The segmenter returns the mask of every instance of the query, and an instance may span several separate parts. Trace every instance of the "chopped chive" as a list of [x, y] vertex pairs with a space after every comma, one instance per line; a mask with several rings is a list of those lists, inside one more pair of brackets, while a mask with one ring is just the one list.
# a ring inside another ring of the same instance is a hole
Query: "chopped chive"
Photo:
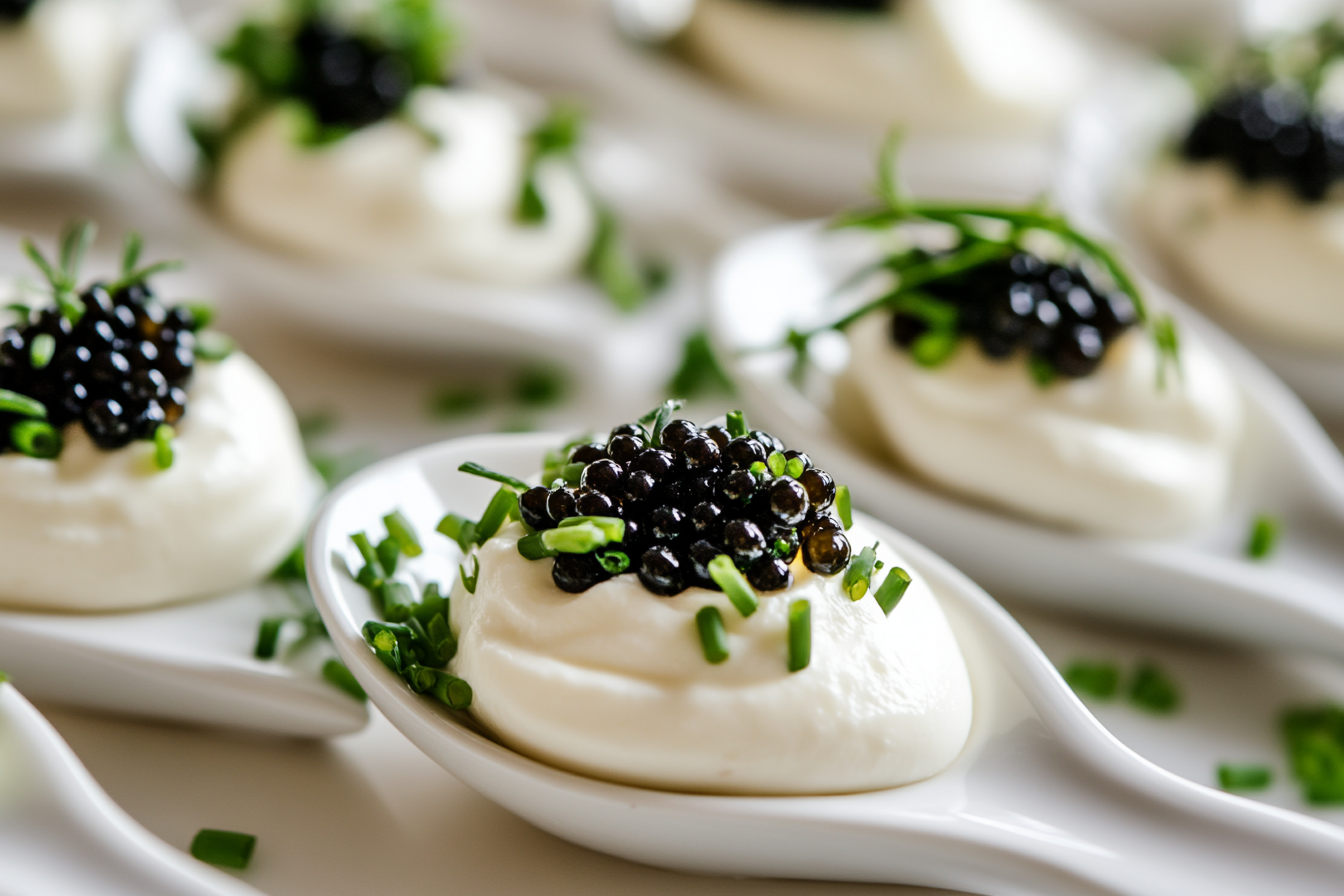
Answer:
[[435, 615], [426, 628], [429, 641], [434, 651], [435, 658], [442, 664], [449, 662], [456, 654], [458, 647], [457, 640], [452, 633], [446, 615]]
[[438, 675], [437, 670], [417, 664], [412, 664], [403, 671], [403, 678], [415, 693], [423, 693], [431, 689], [438, 682]]
[[568, 376], [562, 369], [551, 366], [532, 366], [520, 370], [515, 376], [511, 386], [512, 397], [517, 403], [526, 407], [545, 407], [559, 403], [564, 397], [568, 387]]
[[6, 389], [0, 389], [0, 412], [12, 413], [22, 416], [43, 419], [47, 419], [47, 408], [39, 401]]
[[1119, 667], [1115, 663], [1103, 662], [1075, 661], [1067, 666], [1063, 672], [1063, 676], [1066, 682], [1075, 693], [1101, 700], [1112, 699], [1119, 689], [1121, 675]]
[[459, 577], [468, 593], [475, 594], [479, 576], [479, 561], [475, 554], [470, 556], [473, 564], [473, 570], [471, 574], [467, 573], [464, 563], [459, 565]]
[[475, 462], [465, 462], [458, 467], [459, 471], [495, 481], [512, 487], [519, 491], [525, 491], [531, 487], [521, 479], [491, 470]]
[[28, 322], [33, 310], [29, 305], [19, 302], [11, 302], [4, 305], [5, 309], [15, 314], [19, 319], [20, 324]]
[[430, 399], [430, 411], [433, 416], [442, 419], [451, 419], [466, 416], [477, 412], [485, 407], [489, 398], [488, 390], [482, 385], [465, 385], [461, 386], [445, 386], [436, 391]]
[[351, 540], [355, 544], [366, 564], [375, 568], [381, 578], [381, 569], [377, 555], [367, 535], [363, 530], [350, 535]]
[[246, 869], [252, 857], [257, 839], [254, 835], [237, 832], [213, 829], [201, 829], [195, 835], [190, 845], [190, 854], [195, 858], [209, 864], [241, 870]]
[[363, 701], [367, 699], [366, 693], [349, 670], [339, 659], [331, 658], [326, 661], [322, 667], [321, 674], [324, 679], [357, 700]]
[[379, 660], [391, 671], [399, 674], [403, 664], [399, 641], [393, 632], [384, 628], [380, 629], [372, 629], [367, 623], [363, 631], [365, 639], [374, 651]]
[[66, 282], [73, 286], [78, 276], [78, 272], [97, 233], [97, 225], [88, 219], [78, 219], [68, 224], [63, 231], [60, 249], [60, 268]]
[[857, 601], [867, 594], [870, 586], [872, 576], [879, 566], [876, 554], [877, 543], [863, 548], [858, 555], [852, 558], [846, 567], [842, 583], [843, 589], [852, 601]]
[[882, 584], [874, 594], [875, 600], [885, 615], [889, 616], [900, 601], [911, 583], [911, 575], [901, 567], [893, 567], [888, 573]]
[[416, 608], [415, 615], [423, 624], [428, 625], [430, 620], [435, 616], [441, 615], [447, 618], [449, 606], [449, 599], [441, 595], [438, 582], [429, 582], [424, 587], [420, 602]]
[[792, 673], [807, 667], [810, 663], [811, 645], [811, 624], [810, 603], [805, 599], [797, 599], [790, 603], [788, 615], [788, 670]]
[[957, 331], [937, 329], [929, 331], [918, 337], [911, 346], [909, 350], [912, 359], [921, 367], [934, 368], [942, 365], [952, 357], [959, 345], [959, 335]]
[[254, 647], [254, 657], [265, 660], [274, 658], [280, 634], [284, 624], [291, 617], [283, 616], [265, 617], [260, 624], [256, 643]]
[[403, 623], [409, 620], [416, 605], [415, 599], [411, 588], [404, 583], [395, 581], [385, 581], [378, 587], [379, 597], [382, 603], [384, 618], [391, 622]]
[[621, 551], [605, 551], [597, 556], [598, 562], [605, 571], [613, 575], [618, 575], [627, 571], [631, 564], [629, 556]]
[[848, 485], [838, 485], [836, 489], [835, 506], [843, 527], [846, 531], [853, 527], [852, 508], [850, 491]]
[[1246, 555], [1253, 560], [1263, 560], [1268, 558], [1276, 548], [1281, 531], [1281, 523], [1277, 517], [1267, 514], [1259, 514], [1254, 519], [1245, 549]]
[[1151, 325], [1151, 333], [1158, 351], [1158, 363], [1156, 375], [1156, 384], [1159, 392], [1165, 391], [1167, 382], [1167, 372], [1169, 367], [1174, 369], [1179, 378], [1181, 371], [1179, 353], [1180, 344], [1179, 334], [1175, 320], [1170, 314], [1162, 314], [1153, 318]]
[[1233, 764], [1223, 763], [1218, 766], [1217, 771], [1219, 787], [1225, 791], [1253, 791], [1266, 789], [1272, 783], [1272, 772], [1269, 767], [1261, 764]]
[[784, 473], [791, 478], [796, 479], [802, 475], [805, 469], [804, 464], [801, 458], [795, 457], [787, 460]]
[[378, 543], [375, 549], [379, 564], [384, 572], [384, 577], [393, 575], [396, 571], [400, 556], [400, 548], [395, 539], [389, 536]]
[[1045, 388], [1052, 384], [1057, 377], [1057, 372], [1053, 364], [1049, 360], [1032, 355], [1028, 360], [1028, 371], [1034, 383], [1041, 388]]
[[762, 480], [768, 475], [768, 468], [765, 461], [754, 461], [749, 467], [749, 472], [758, 480]]
[[704, 330], [697, 330], [688, 336], [684, 342], [681, 362], [666, 387], [668, 393], [694, 399], [714, 393], [730, 395], [735, 391], [731, 380], [716, 357], [708, 337]]
[[228, 357], [237, 347], [234, 338], [218, 331], [208, 330], [198, 334], [194, 352], [196, 358], [206, 361], [221, 361]]
[[581, 478], [587, 464], [581, 463], [569, 463], [561, 467], [560, 476], [567, 485], [577, 485], [581, 482]]
[[503, 485], [493, 496], [476, 527], [474, 541], [478, 544], [482, 544], [495, 535], [508, 519], [518, 515], [518, 494], [511, 486]]
[[1149, 712], [1156, 714], [1170, 714], [1178, 708], [1180, 701], [1180, 694], [1175, 684], [1160, 667], [1150, 662], [1140, 663], [1130, 687], [1129, 696], [1132, 703]]
[[577, 525], [545, 530], [540, 533], [542, 546], [561, 553], [588, 553], [609, 543], [608, 530], [592, 521]]
[[208, 328], [214, 321], [217, 315], [216, 308], [212, 303], [202, 300], [179, 302], [178, 307], [185, 309], [191, 316], [193, 332]]
[[30, 349], [30, 361], [32, 369], [37, 370], [46, 368], [53, 358], [56, 346], [54, 337], [47, 333], [42, 333], [34, 337]]
[[625, 521], [616, 517], [594, 516], [579, 516], [566, 518], [559, 523], [557, 527], [562, 529], [587, 524], [595, 525], [603, 531], [610, 542], [623, 542], [625, 531]]
[[708, 563], [708, 571], [712, 579], [723, 591], [729, 600], [743, 617], [750, 617], [759, 606], [759, 600], [755, 592], [729, 556], [720, 554]]
[[456, 541], [464, 553], [468, 552], [476, 541], [476, 522], [454, 513], [448, 513], [439, 523], [435, 530]]
[[728, 412], [726, 416], [727, 423], [726, 427], [731, 437], [736, 438], [747, 435], [749, 430], [744, 412], [740, 410], [734, 410]]
[[728, 659], [729, 653], [727, 635], [722, 616], [715, 606], [704, 606], [696, 613], [695, 620], [704, 657], [710, 664], [719, 664]]
[[422, 554], [423, 550], [413, 527], [403, 513], [398, 509], [384, 516], [383, 521], [391, 538], [395, 540], [399, 547], [401, 553], [409, 557], [415, 557]]
[[1316, 705], [1293, 707], [1284, 712], [1280, 723], [1292, 773], [1300, 785], [1303, 800], [1312, 806], [1334, 806], [1344, 804], [1344, 708], [1333, 702]]
[[466, 681], [444, 672], [438, 671], [437, 676], [438, 680], [431, 690], [434, 696], [452, 709], [465, 710], [471, 705], [473, 695], [471, 687]]
[[306, 563], [304, 555], [304, 544], [300, 543], [285, 557], [271, 574], [270, 578], [279, 581], [287, 581], [306, 582]]
[[376, 592], [376, 590], [381, 584], [383, 580], [381, 568], [375, 563], [370, 563], [363, 566], [359, 571], [355, 577], [355, 581], [371, 592]]
[[165, 470], [171, 467], [174, 461], [175, 454], [172, 442], [175, 436], [175, 430], [170, 424], [160, 424], [155, 430], [153, 438], [155, 449], [155, 464], [161, 470]]
[[28, 456], [41, 459], [53, 459], [59, 456], [63, 447], [63, 440], [60, 431], [44, 421], [28, 419], [14, 423], [10, 429], [10, 441], [15, 449]]
[[773, 477], [781, 477], [785, 472], [787, 465], [787, 460], [781, 452], [776, 451], [767, 456], [766, 465]]
[[529, 560], [538, 560], [555, 556], [560, 552], [547, 547], [542, 539], [544, 532], [538, 532], [519, 539], [517, 543], [517, 548], [520, 555]]
[[129, 231], [125, 237], [121, 268], [121, 272], [123, 276], [133, 271], [138, 261], [143, 247], [142, 235], [135, 231]]
[[670, 420], [673, 413], [683, 407], [684, 403], [681, 399], [668, 399], [637, 421], [648, 428], [650, 436], [650, 443], [653, 448], [661, 447], [661, 432]]

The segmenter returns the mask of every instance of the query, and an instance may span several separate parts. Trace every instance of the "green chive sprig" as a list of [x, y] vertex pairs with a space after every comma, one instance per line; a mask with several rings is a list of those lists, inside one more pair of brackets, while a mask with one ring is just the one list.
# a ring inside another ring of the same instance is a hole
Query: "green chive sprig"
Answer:
[[872, 576], [884, 566], [883, 562], [877, 559], [876, 553], [877, 543], [863, 548], [858, 555], [851, 559], [844, 572], [841, 586], [852, 601], [858, 601], [868, 593]]
[[884, 579], [882, 584], [874, 594], [875, 600], [885, 615], [889, 616], [906, 592], [912, 581], [911, 577], [907, 571], [900, 567], [892, 567]]
[[195, 835], [190, 845], [189, 852], [194, 858], [213, 865], [241, 870], [246, 869], [250, 863], [258, 838], [251, 834], [215, 829], [201, 829]]
[[331, 658], [326, 661], [322, 667], [321, 674], [324, 679], [357, 700], [363, 701], [367, 699], [367, 695], [348, 668], [339, 659]]
[[1252, 560], [1259, 561], [1265, 560], [1271, 556], [1277, 547], [1281, 532], [1281, 523], [1278, 517], [1268, 514], [1259, 514], [1254, 518], [1245, 548], [1245, 555]]
[[809, 666], [811, 654], [811, 620], [810, 603], [805, 599], [797, 599], [790, 604], [788, 614], [788, 669], [790, 673], [797, 672]]
[[16, 450], [28, 456], [40, 459], [53, 459], [59, 456], [63, 447], [63, 438], [60, 431], [43, 420], [28, 419], [15, 422], [10, 429], [10, 442]]
[[0, 389], [0, 411], [38, 419], [47, 419], [47, 412], [45, 405], [34, 399], [6, 389]]
[[1261, 764], [1237, 764], [1223, 763], [1217, 767], [1217, 776], [1220, 789], [1231, 792], [1245, 792], [1263, 790], [1269, 787], [1273, 778], [1272, 770], [1268, 766]]
[[720, 555], [713, 558], [707, 567], [710, 577], [723, 591], [729, 600], [743, 617], [750, 617], [759, 608], [759, 600], [753, 588], [727, 555]]
[[530, 486], [524, 481], [518, 478], [491, 470], [478, 463], [469, 461], [462, 464], [458, 467], [459, 471], [491, 480], [510, 486], [518, 491], [526, 491]]
[[847, 531], [853, 527], [851, 491], [847, 485], [837, 485], [834, 505], [843, 528]]
[[696, 625], [703, 654], [708, 663], [719, 664], [729, 659], [729, 648], [726, 630], [722, 616], [715, 606], [705, 606], [698, 611], [695, 617]]
[[175, 458], [173, 443], [176, 434], [174, 428], [168, 424], [160, 424], [155, 430], [153, 439], [155, 454], [155, 464], [161, 470], [165, 470], [171, 467]]

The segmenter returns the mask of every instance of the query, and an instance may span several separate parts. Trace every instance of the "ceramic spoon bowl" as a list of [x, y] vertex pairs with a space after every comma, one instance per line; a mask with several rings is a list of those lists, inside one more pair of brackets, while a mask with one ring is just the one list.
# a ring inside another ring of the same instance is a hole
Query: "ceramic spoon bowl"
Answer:
[[[378, 661], [359, 633], [373, 612], [366, 592], [350, 579], [346, 566], [359, 560], [348, 534], [377, 528], [389, 509], [399, 506], [421, 533], [430, 533], [443, 512], [484, 506], [493, 484], [456, 471], [468, 459], [523, 478], [535, 474], [540, 457], [559, 435], [479, 436], [435, 445], [383, 462], [348, 481], [330, 498], [311, 529], [306, 551], [310, 580], [321, 612], [342, 657], [386, 717], [434, 760], [482, 794], [559, 837], [636, 861], [699, 873], [909, 883], [997, 894], [1073, 894], [1334, 893], [1344, 869], [1344, 834], [1322, 822], [1206, 789], [1160, 770], [1121, 745], [1090, 716], [1024, 631], [982, 590], [928, 550], [881, 524], [871, 523], [928, 580], [949, 618], [971, 673], [975, 719], [967, 746], [951, 767], [929, 780], [895, 789], [834, 796], [773, 798], [708, 796], [622, 786], [557, 770], [504, 747], [471, 720], [413, 692]], [[430, 534], [423, 558], [445, 586], [461, 555], [447, 539]]]
[[3, 892], [15, 894], [68, 894], [95, 893], [111, 896], [255, 896], [258, 891], [164, 844], [133, 820], [104, 793], [52, 726], [9, 684], [0, 683], [0, 868], [4, 869]]
[[[1184, 538], [1164, 540], [1106, 538], [1064, 531], [956, 497], [901, 469], [863, 429], [862, 413], [831, 414], [826, 406], [836, 384], [823, 369], [805, 393], [789, 380], [787, 353], [752, 350], [781, 344], [792, 322], [813, 319], [836, 286], [856, 267], [852, 246], [814, 224], [772, 228], [728, 248], [712, 277], [711, 333], [759, 423], [789, 443], [807, 443], [810, 455], [851, 488], [861, 506], [933, 547], [982, 585], [1004, 595], [1103, 616], [1262, 645], [1308, 648], [1344, 657], [1344, 567], [1338, 547], [1344, 539], [1344, 460], [1303, 404], [1257, 360], [1217, 328], [1170, 296], [1156, 296], [1178, 319], [1183, 332], [1196, 334], [1218, 354], [1238, 381], [1246, 409], [1246, 433], [1228, 506], [1217, 522]], [[1243, 553], [1253, 520], [1260, 512], [1279, 516], [1285, 533], [1275, 554], [1266, 562], [1250, 562]]]

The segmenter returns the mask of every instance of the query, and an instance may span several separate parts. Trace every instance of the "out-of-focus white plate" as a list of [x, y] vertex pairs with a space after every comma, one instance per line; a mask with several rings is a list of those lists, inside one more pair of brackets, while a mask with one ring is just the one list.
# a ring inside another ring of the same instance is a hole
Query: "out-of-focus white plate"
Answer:
[[767, 215], [700, 179], [667, 165], [631, 143], [595, 126], [585, 147], [584, 163], [600, 192], [610, 200], [642, 250], [671, 264], [670, 285], [635, 313], [623, 313], [590, 282], [576, 278], [536, 288], [503, 287], [419, 274], [353, 269], [300, 259], [246, 240], [213, 215], [195, 190], [199, 154], [187, 130], [184, 111], [209, 81], [215, 64], [202, 42], [182, 27], [156, 32], [144, 43], [126, 102], [126, 125], [138, 152], [155, 177], [153, 202], [168, 225], [196, 246], [192, 258], [272, 308], [309, 327], [365, 342], [421, 350], [455, 348], [483, 354], [548, 357], [567, 365], [608, 392], [647, 389], [675, 365], [681, 335], [693, 326], [703, 259], [722, 241], [769, 219]]
[[[863, 402], [846, 401], [842, 428], [828, 409], [837, 392], [831, 377], [848, 357], [841, 336], [831, 365], [819, 368], [806, 393], [790, 381], [791, 351], [752, 351], [782, 344], [792, 324], [818, 320], [832, 290], [870, 256], [872, 247], [854, 246], [854, 234], [825, 234], [818, 224], [774, 228], [735, 244], [720, 258], [711, 285], [710, 334], [747, 400], [754, 421], [791, 443], [807, 445], [811, 456], [852, 489], [856, 503], [936, 549], [987, 588], [1003, 595], [1107, 617], [1137, 621], [1261, 645], [1311, 649], [1344, 657], [1344, 567], [1338, 547], [1344, 534], [1344, 459], [1296, 397], [1235, 342], [1169, 296], [1158, 296], [1188, 333], [1196, 333], [1229, 366], [1246, 401], [1247, 430], [1228, 507], [1214, 524], [1183, 538], [1157, 541], [1094, 537], [1053, 528], [952, 496], [896, 466], [865, 423]], [[1267, 512], [1281, 517], [1285, 533], [1276, 554], [1264, 564], [1247, 561], [1242, 551], [1254, 515]]]
[[1119, 240], [1145, 272], [1173, 292], [1193, 302], [1266, 363], [1316, 412], [1329, 417], [1344, 416], [1344, 353], [1295, 346], [1268, 339], [1227, 314], [1163, 260], [1160, 249], [1145, 238], [1131, 214], [1131, 204], [1154, 157], [1169, 143], [1181, 137], [1196, 111], [1193, 91], [1173, 69], [1150, 65], [1117, 70], [1081, 103], [1066, 122], [1053, 192], [1060, 207], [1089, 230]]
[[108, 896], [254, 896], [258, 892], [222, 872], [178, 852], [153, 836], [123, 811], [100, 788], [59, 735], [11, 684], [0, 683], [0, 867], [3, 871], [0, 890], [13, 896], [98, 894]]

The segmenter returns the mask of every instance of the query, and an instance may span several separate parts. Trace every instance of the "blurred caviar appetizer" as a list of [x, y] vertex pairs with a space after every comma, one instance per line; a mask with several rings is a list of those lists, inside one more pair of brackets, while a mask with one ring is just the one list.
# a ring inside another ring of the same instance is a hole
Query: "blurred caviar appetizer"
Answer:
[[419, 596], [398, 571], [399, 559], [451, 548], [438, 536], [423, 545], [398, 511], [384, 518], [389, 536], [374, 545], [365, 531], [352, 536], [363, 557], [357, 580], [369, 588], [383, 617], [363, 627], [370, 649], [414, 690], [472, 714], [506, 744], [541, 761], [604, 779], [674, 790], [782, 795], [870, 790], [920, 781], [948, 767], [967, 741], [973, 709], [969, 676], [960, 647], [931, 587], [898, 551], [850, 513], [848, 492], [803, 453], [748, 425], [740, 412], [705, 428], [672, 416], [679, 403], [669, 401], [640, 420], [615, 427], [606, 439], [584, 439], [547, 453], [537, 485], [468, 462], [459, 469], [501, 483], [478, 520], [450, 512], [436, 527], [468, 554], [449, 598], [430, 582]]
[[139, 265], [140, 239], [129, 237], [120, 275], [80, 287], [79, 266], [93, 236], [91, 224], [68, 228], [55, 262], [29, 242], [25, 248], [48, 282], [35, 304], [9, 304], [14, 321], [0, 333], [0, 531], [0, 604], [30, 608], [93, 611], [129, 609], [221, 593], [261, 581], [292, 549], [305, 524], [316, 494], [292, 412], [275, 384], [222, 334], [208, 329], [210, 310], [201, 304], [165, 304], [149, 285], [149, 278], [172, 264]]
[[455, 72], [460, 35], [433, 0], [292, 0], [242, 24], [217, 53], [234, 77], [233, 102], [193, 123], [194, 134], [213, 170], [210, 195], [224, 219], [247, 236], [297, 255], [341, 264], [430, 273], [464, 280], [513, 286], [543, 285], [586, 272], [622, 306], [636, 306], [650, 289], [650, 277], [630, 256], [611, 212], [593, 194], [574, 155], [583, 130], [581, 116], [571, 105], [556, 105], [537, 122], [501, 91], [474, 87]]
[[742, 93], [799, 113], [855, 125], [885, 128], [897, 120], [913, 130], [952, 134], [1038, 134], [1049, 129], [1092, 77], [1095, 66], [1088, 49], [1033, 0], [695, 0], [693, 13], [678, 40], [693, 61]]
[[1344, 25], [1331, 19], [1307, 34], [1283, 35], [1258, 46], [1244, 48], [1226, 71], [1215, 73], [1196, 114], [1172, 150], [1157, 161], [1138, 200], [1137, 217], [1157, 249], [1197, 286], [1201, 297], [1250, 332], [1291, 345], [1344, 350], [1344, 195], [1338, 187], [1344, 176]]
[[848, 336], [850, 364], [838, 387], [854, 397], [894, 455], [912, 471], [953, 492], [1046, 522], [1094, 534], [1161, 538], [1188, 532], [1211, 522], [1224, 508], [1231, 486], [1243, 425], [1242, 397], [1230, 370], [1195, 335], [1179, 330], [1173, 317], [1150, 306], [1122, 262], [1056, 214], [1043, 208], [927, 203], [902, 194], [895, 181], [893, 140], [881, 169], [881, 205], [841, 216], [836, 225], [872, 235], [872, 261], [845, 283], [836, 299], [848, 306], [817, 325], [792, 332], [791, 343], [805, 360], [810, 339], [825, 331], [840, 330]]

